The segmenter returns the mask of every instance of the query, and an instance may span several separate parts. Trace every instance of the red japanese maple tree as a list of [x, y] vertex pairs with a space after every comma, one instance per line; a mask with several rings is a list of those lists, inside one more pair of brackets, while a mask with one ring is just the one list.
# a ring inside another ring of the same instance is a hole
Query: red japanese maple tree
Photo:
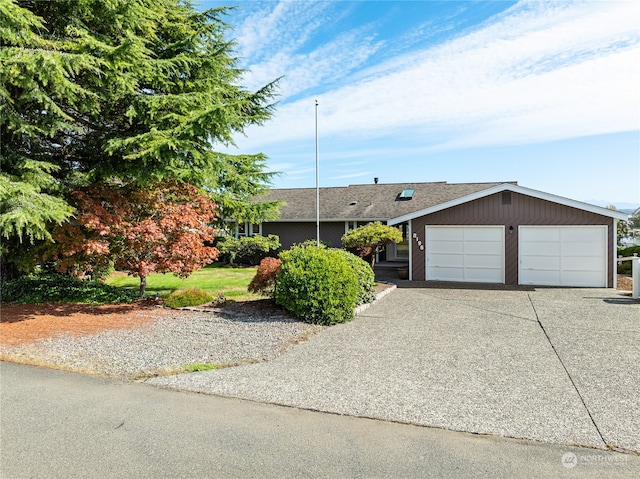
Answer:
[[56, 266], [59, 270], [69, 272], [90, 271], [95, 267], [113, 260], [115, 267], [127, 270], [128, 274], [140, 278], [140, 296], [144, 296], [146, 289], [146, 277], [153, 272], [165, 273], [170, 272], [180, 277], [187, 277], [194, 271], [215, 260], [219, 250], [205, 244], [213, 240], [215, 229], [209, 225], [215, 220], [217, 207], [204, 192], [191, 185], [175, 182], [159, 182], [149, 188], [96, 186], [74, 190], [72, 194], [76, 211], [75, 220], [67, 222], [56, 230], [53, 235], [59, 252]]

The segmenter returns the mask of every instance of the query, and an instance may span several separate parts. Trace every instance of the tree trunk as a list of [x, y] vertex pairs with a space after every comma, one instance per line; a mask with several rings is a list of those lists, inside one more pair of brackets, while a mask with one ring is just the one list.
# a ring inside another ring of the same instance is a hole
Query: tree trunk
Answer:
[[139, 288], [140, 294], [140, 298], [144, 298], [146, 291], [146, 276], [141, 276], [140, 279], [140, 290]]
[[14, 263], [7, 261], [7, 256], [2, 256], [0, 259], [0, 282], [5, 281], [12, 279], [18, 278], [20, 276], [20, 272]]

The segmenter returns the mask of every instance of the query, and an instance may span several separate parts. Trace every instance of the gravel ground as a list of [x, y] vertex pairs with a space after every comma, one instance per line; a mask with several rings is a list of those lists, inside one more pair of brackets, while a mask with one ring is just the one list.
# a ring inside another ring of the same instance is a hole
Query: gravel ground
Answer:
[[293, 344], [303, 341], [320, 331], [324, 327], [304, 323], [282, 315], [264, 314], [248, 315], [234, 311], [218, 311], [200, 312], [179, 310], [174, 315], [160, 318], [153, 322], [136, 329], [117, 329], [90, 336], [76, 337], [68, 335], [48, 339], [17, 347], [0, 346], [0, 355], [3, 359], [116, 378], [135, 379], [164, 374], [180, 372], [183, 366], [196, 363], [211, 363], [225, 366], [264, 361], [276, 357]]
[[[36, 365], [114, 378], [131, 380], [182, 373], [185, 366], [201, 363], [213, 364], [224, 367], [267, 361], [280, 355], [291, 346], [304, 341], [327, 327], [309, 324], [292, 318], [269, 300], [238, 302], [229, 302], [222, 307], [213, 304], [199, 308], [176, 310], [168, 315], [161, 315], [151, 322], [132, 328], [123, 329], [118, 327], [95, 334], [81, 336], [70, 334], [59, 335], [18, 346], [0, 345], [0, 360]], [[376, 293], [379, 299], [392, 291], [396, 285], [381, 283], [376, 286]], [[370, 305], [363, 305], [355, 310], [358, 314]]]

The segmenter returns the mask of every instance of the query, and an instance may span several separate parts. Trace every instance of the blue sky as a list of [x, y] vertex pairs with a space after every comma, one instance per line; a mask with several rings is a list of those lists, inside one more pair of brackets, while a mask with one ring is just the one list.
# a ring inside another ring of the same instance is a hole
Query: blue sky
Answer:
[[640, 3], [636, 1], [475, 1], [326, 1], [294, 0], [272, 1], [201, 1], [199, 7], [238, 6], [226, 19], [232, 26], [239, 66], [247, 70], [242, 85], [253, 90], [281, 76], [277, 109], [272, 120], [263, 126], [248, 128], [229, 149], [215, 147], [233, 153], [266, 153], [270, 170], [282, 173], [274, 179], [274, 187], [315, 187], [315, 99], [318, 103], [318, 131], [321, 187], [371, 183], [376, 176], [384, 183], [423, 181], [471, 182], [516, 181], [521, 185], [581, 201], [629, 206], [640, 205]]

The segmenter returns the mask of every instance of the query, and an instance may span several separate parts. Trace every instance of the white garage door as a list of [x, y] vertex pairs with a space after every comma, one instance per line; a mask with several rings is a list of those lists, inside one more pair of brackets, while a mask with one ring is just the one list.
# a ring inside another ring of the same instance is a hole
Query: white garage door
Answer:
[[504, 283], [504, 226], [467, 226], [463, 227], [441, 226], [426, 226], [426, 264], [427, 280], [433, 280], [471, 282]]
[[591, 287], [606, 287], [607, 257], [607, 226], [562, 226], [558, 227], [536, 226], [519, 226], [519, 284]]

